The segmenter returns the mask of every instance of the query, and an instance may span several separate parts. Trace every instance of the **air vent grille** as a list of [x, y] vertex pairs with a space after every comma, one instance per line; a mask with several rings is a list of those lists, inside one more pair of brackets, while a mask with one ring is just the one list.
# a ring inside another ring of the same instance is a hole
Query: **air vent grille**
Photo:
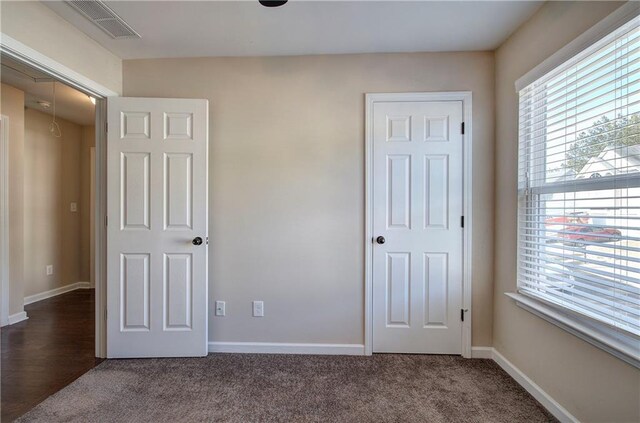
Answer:
[[91, 21], [114, 39], [133, 38], [141, 38], [141, 36], [105, 4], [101, 1], [97, 0], [71, 0], [65, 2], [71, 7]]

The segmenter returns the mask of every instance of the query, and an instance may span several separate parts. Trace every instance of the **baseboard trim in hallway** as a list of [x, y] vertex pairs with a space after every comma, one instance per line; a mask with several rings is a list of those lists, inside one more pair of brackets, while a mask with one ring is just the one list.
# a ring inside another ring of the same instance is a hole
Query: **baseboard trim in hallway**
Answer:
[[8, 325], [12, 325], [28, 319], [28, 317], [26, 311], [21, 311], [23, 312], [16, 313], [8, 317]]
[[28, 296], [24, 298], [24, 305], [28, 305], [36, 302], [56, 296], [78, 289], [92, 289], [90, 282], [77, 282], [72, 284], [71, 284], [60, 287], [40, 293]]
[[208, 342], [208, 352], [227, 353], [255, 353], [278, 354], [304, 354], [327, 355], [364, 355], [364, 345], [358, 344], [327, 344], [305, 343], [277, 343], [255, 342]]
[[493, 347], [472, 347], [472, 358], [479, 358], [492, 359], [516, 381], [520, 385], [528, 392], [555, 417], [562, 423], [579, 423], [579, 420], [555, 400], [545, 391], [517, 367]]

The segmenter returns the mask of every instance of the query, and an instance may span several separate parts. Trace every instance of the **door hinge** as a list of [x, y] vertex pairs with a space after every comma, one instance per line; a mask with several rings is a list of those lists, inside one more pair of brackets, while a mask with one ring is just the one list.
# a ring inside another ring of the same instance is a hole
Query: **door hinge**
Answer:
[[460, 317], [462, 322], [464, 322], [464, 317], [465, 311], [466, 310], [462, 309], [460, 311]]
[[108, 122], [106, 122], [105, 125], [105, 132], [109, 133], [108, 132]]
[[104, 318], [106, 322], [108, 316], [108, 312], [106, 308], [105, 307], [104, 314]]
[[464, 228], [464, 216], [461, 216], [460, 225], [461, 223], [461, 228]]
[[465, 132], [465, 124], [463, 121], [461, 124], [461, 134], [463, 134], [464, 136]]
[[105, 216], [105, 227], [108, 226], [108, 216]]

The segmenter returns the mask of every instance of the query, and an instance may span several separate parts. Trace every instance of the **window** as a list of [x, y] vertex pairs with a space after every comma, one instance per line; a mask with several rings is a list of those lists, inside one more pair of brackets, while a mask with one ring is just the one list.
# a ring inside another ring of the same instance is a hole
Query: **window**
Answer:
[[519, 292], [546, 305], [635, 340], [640, 338], [640, 17], [636, 17], [566, 62], [519, 91], [519, 148], [518, 285]]

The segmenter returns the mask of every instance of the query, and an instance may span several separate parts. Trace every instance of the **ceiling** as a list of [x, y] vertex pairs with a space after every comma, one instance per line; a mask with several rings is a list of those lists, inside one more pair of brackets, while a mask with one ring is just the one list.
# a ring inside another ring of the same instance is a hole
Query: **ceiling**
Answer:
[[539, 8], [542, 2], [520, 1], [323, 1], [293, 0], [279, 8], [266, 8], [253, 1], [105, 1], [108, 5], [141, 35], [142, 39], [112, 39], [80, 14], [63, 2], [45, 1], [46, 5], [122, 59], [185, 57], [236, 56], [258, 56], [426, 51], [476, 51], [495, 49]]
[[[19, 89], [25, 92], [25, 106], [49, 114], [53, 114], [53, 95], [52, 90], [53, 80], [46, 75], [26, 66], [14, 61], [8, 57], [2, 56], [0, 60], [2, 64], [0, 71], [0, 78], [1, 82]], [[87, 95], [61, 83], [56, 83], [56, 116], [80, 125], [95, 125], [95, 108]], [[49, 102], [52, 106], [47, 109], [36, 103], [42, 100]]]

